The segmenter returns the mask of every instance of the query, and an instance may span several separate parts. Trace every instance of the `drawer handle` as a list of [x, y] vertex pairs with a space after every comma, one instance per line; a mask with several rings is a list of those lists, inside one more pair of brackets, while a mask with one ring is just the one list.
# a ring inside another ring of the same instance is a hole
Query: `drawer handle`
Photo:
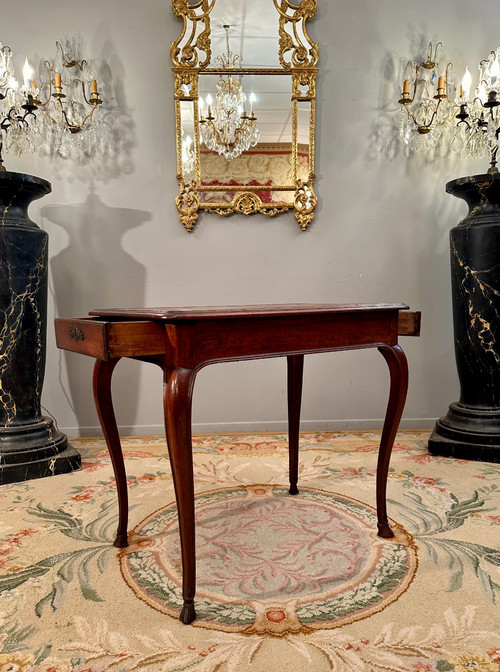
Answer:
[[84, 333], [78, 328], [78, 327], [74, 326], [69, 328], [69, 333], [70, 337], [76, 341], [84, 341], [85, 339]]

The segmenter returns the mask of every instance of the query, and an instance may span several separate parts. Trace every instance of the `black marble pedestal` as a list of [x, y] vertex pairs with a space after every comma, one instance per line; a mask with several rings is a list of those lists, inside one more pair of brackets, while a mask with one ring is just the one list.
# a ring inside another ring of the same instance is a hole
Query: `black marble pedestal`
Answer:
[[500, 173], [460, 178], [447, 184], [447, 192], [465, 200], [469, 207], [469, 213], [450, 233], [450, 243], [455, 352], [461, 393], [459, 401], [451, 404], [446, 415], [438, 420], [429, 441], [429, 452], [438, 455], [500, 463]]
[[51, 191], [49, 182], [30, 175], [1, 171], [0, 176], [0, 484], [9, 483], [71, 471], [80, 466], [80, 456], [68, 443], [67, 437], [56, 428], [53, 421], [41, 414], [41, 397], [45, 367], [47, 308], [47, 257], [48, 235], [29, 219], [27, 208], [32, 201]]

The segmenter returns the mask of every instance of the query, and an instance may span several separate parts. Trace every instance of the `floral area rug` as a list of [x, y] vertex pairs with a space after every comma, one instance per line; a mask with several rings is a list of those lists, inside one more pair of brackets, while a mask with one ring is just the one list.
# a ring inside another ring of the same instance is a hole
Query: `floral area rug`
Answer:
[[181, 605], [180, 550], [172, 478], [164, 440], [158, 437], [124, 439], [130, 501], [129, 548], [112, 547], [117, 518], [116, 486], [104, 440], [78, 438], [71, 443], [82, 453], [83, 467], [79, 472], [0, 487], [0, 672], [182, 672], [262, 672], [272, 670], [358, 672], [500, 672], [500, 465], [428, 456], [425, 432], [400, 432], [394, 449], [388, 486], [389, 514], [396, 537], [387, 541], [376, 536], [375, 483], [379, 433], [302, 433], [298, 496], [289, 496], [286, 435], [209, 435], [194, 437], [198, 575], [197, 620], [188, 627], [177, 621]]

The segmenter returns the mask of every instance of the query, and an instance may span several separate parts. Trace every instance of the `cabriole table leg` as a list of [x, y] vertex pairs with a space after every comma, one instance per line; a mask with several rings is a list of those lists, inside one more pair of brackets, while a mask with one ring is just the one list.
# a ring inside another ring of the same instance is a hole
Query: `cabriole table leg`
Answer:
[[111, 395], [111, 380], [114, 369], [120, 358], [104, 361], [97, 359], [94, 367], [93, 386], [94, 399], [97, 412], [110, 455], [117, 485], [119, 514], [119, 521], [114, 546], [121, 548], [128, 546], [127, 530], [128, 520], [128, 498], [125, 465]]
[[406, 400], [408, 384], [408, 368], [406, 356], [400, 346], [382, 346], [378, 348], [388, 364], [390, 373], [390, 392], [380, 445], [378, 458], [376, 480], [376, 493], [378, 528], [378, 535], [384, 538], [392, 538], [394, 534], [388, 522], [386, 498], [387, 481], [390, 458], [395, 438]]
[[180, 616], [181, 623], [188, 624], [195, 620], [196, 616], [194, 601], [196, 587], [195, 520], [193, 469], [191, 422], [192, 393], [196, 372], [190, 369], [178, 368], [170, 369], [164, 368], [164, 404], [165, 428], [173, 478], [178, 514], [182, 562], [182, 589], [184, 602]]

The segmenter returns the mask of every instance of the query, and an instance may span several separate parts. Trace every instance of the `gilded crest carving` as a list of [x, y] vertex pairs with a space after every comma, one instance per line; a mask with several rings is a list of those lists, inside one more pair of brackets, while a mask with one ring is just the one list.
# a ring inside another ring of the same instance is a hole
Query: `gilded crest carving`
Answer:
[[197, 74], [189, 70], [182, 70], [182, 71], [174, 73], [174, 92], [175, 98], [189, 99], [194, 99], [198, 97], [198, 79]]
[[[316, 14], [317, 6], [317, 0], [304, 0], [298, 5], [292, 3], [288, 0], [272, 0], [280, 16], [279, 23], [279, 35], [280, 41], [279, 54], [280, 62], [284, 68], [306, 68], [315, 67], [319, 57], [318, 44], [313, 42], [308, 35], [305, 22]], [[289, 61], [285, 56], [291, 51]], [[301, 30], [296, 29], [300, 22]]]
[[297, 70], [292, 72], [292, 98], [299, 100], [310, 100], [315, 99], [316, 93], [316, 69], [312, 70]]
[[314, 213], [317, 203], [317, 199], [314, 193], [312, 183], [299, 180], [297, 182], [297, 188], [294, 201], [295, 213], [295, 217], [302, 230], [306, 229], [314, 218]]
[[228, 216], [236, 212], [247, 215], [261, 213], [270, 217], [286, 212], [291, 209], [292, 205], [277, 204], [270, 207], [266, 204], [263, 204], [261, 200], [256, 194], [249, 192], [243, 192], [235, 196], [230, 203], [226, 204], [221, 203], [207, 204], [202, 204], [201, 208], [208, 212], [213, 212], [223, 216]]
[[180, 191], [176, 199], [176, 203], [179, 213], [181, 221], [189, 233], [193, 229], [198, 217], [198, 212], [200, 204], [196, 190], [193, 184], [194, 183], [184, 184], [181, 178]]
[[[210, 14], [217, 0], [198, 0], [192, 3], [188, 0], [172, 0], [172, 9], [175, 15], [184, 21], [183, 29], [178, 39], [171, 44], [171, 58], [175, 67], [205, 67], [210, 61], [211, 56], [210, 45]], [[205, 52], [205, 59], [201, 62], [198, 51]], [[197, 34], [199, 23], [204, 25], [202, 32]]]

